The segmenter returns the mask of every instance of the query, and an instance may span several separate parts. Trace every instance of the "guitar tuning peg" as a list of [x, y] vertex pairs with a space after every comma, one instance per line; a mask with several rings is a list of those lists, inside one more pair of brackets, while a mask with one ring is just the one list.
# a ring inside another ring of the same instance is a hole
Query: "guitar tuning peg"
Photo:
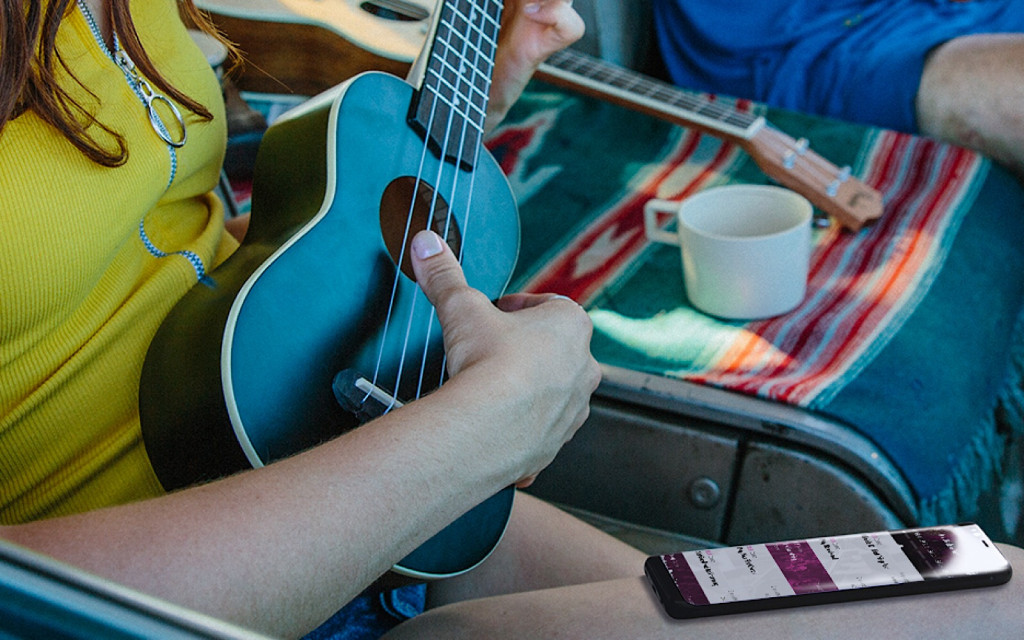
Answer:
[[785, 169], [790, 170], [794, 169], [797, 153], [794, 149], [788, 149], [783, 156], [783, 165]]
[[788, 149], [783, 156], [783, 166], [788, 170], [794, 169], [797, 157], [802, 157], [809, 151], [809, 140], [806, 138], [800, 138], [794, 142], [792, 148]]
[[852, 170], [850, 166], [844, 166], [837, 174], [835, 179], [830, 183], [826, 189], [826, 193], [831, 197], [835, 197], [838, 193], [839, 188], [844, 182], [848, 181], [852, 174]]

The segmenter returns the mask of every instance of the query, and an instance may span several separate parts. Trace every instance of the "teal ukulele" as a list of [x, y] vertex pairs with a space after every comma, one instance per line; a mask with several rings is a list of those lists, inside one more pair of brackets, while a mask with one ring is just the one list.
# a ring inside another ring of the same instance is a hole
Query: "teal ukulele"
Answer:
[[[425, 48], [407, 82], [379, 71], [362, 74], [289, 112], [267, 131], [256, 160], [250, 230], [238, 251], [212, 274], [213, 285], [194, 287], [165, 320], [148, 352], [141, 381], [140, 403], [143, 437], [154, 468], [164, 488], [174, 489], [264, 465], [337, 436], [407, 400], [418, 397], [442, 384], [444, 365], [441, 331], [432, 308], [412, 278], [407, 244], [416, 231], [430, 227], [443, 236], [461, 260], [470, 284], [496, 299], [508, 284], [519, 250], [519, 221], [513, 194], [498, 165], [481, 144], [501, 9], [500, 0], [443, 0]], [[507, 488], [467, 513], [396, 565], [396, 572], [425, 579], [456, 575], [480, 563], [502, 538], [515, 492]]]

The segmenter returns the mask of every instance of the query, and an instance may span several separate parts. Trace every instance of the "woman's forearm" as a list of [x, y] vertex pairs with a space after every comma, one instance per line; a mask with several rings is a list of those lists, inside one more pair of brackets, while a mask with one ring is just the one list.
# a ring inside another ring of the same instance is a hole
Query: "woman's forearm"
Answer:
[[[321, 446], [269, 466], [152, 500], [2, 529], [0, 536], [142, 591], [265, 632], [286, 636], [307, 632], [366, 587], [411, 551], [466, 510], [502, 487], [509, 473], [469, 437], [480, 414], [449, 411], [449, 395], [461, 395], [455, 386], [395, 412]], [[501, 410], [490, 413], [490, 425], [501, 429]], [[475, 460], [479, 463], [452, 465], [451, 460]]]

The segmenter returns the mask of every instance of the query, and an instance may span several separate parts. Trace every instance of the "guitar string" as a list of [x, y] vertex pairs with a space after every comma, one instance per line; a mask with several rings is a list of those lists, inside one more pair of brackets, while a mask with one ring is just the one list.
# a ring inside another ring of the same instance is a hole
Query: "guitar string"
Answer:
[[[472, 166], [474, 170], [470, 172], [468, 188], [466, 194], [464, 221], [462, 225], [458, 261], [463, 264], [471, 217], [473, 197], [478, 165], [482, 151], [490, 84], [493, 73], [493, 64], [497, 46], [496, 35], [500, 26], [500, 17], [504, 6], [500, 0], [487, 5], [493, 8], [494, 16], [486, 9], [481, 17], [482, 25], [478, 28], [470, 20], [470, 26], [480, 36], [473, 48], [476, 55], [476, 61], [471, 66], [474, 76], [479, 75], [482, 64], [488, 66], [487, 72], [481, 76], [483, 88], [478, 88], [475, 82], [468, 82], [470, 95], [475, 91], [480, 94], [481, 104], [478, 108], [479, 123], [475, 125], [479, 138], [473, 148]], [[443, 383], [447, 362], [447, 352], [443, 352], [436, 386], [440, 387]], [[454, 207], [450, 207], [445, 224], [444, 236], [446, 241], [451, 230]], [[462, 138], [459, 145], [460, 154], [465, 148], [465, 137], [471, 121], [467, 118], [463, 123]], [[425, 343], [419, 384], [422, 389], [425, 372], [427, 342]], [[436, 314], [432, 308], [428, 325], [428, 335], [433, 326]], [[490, 34], [482, 28], [489, 21], [493, 30]], [[475, 107], [471, 98], [468, 105], [470, 110]], [[485, 44], [488, 48], [487, 52], [482, 52]], [[456, 191], [453, 186], [452, 193], [455, 196]], [[477, 11], [475, 4], [472, 11]], [[457, 181], [458, 172], [455, 175]]]
[[[394, 393], [385, 413], [391, 410], [395, 405], [404, 369], [408, 346], [414, 326], [413, 320], [415, 315], [416, 301], [421, 294], [417, 289], [413, 296], [408, 316], [394, 389]], [[406, 221], [406, 225], [401, 246], [398, 264], [402, 264], [409, 237], [416, 200], [424, 173], [425, 161], [429, 143], [425, 137], [411, 202]], [[387, 341], [401, 277], [400, 268], [396, 273], [389, 308], [381, 338], [379, 351], [372, 385], [377, 386]], [[434, 96], [426, 128], [428, 133], [433, 130], [440, 100], [440, 92], [436, 91]], [[447, 124], [447, 133], [441, 146], [441, 159], [445, 158], [448, 154], [452, 121], [450, 112]], [[420, 369], [420, 378], [418, 382], [417, 398], [422, 391], [422, 385], [429, 341], [425, 345], [424, 355]], [[435, 189], [429, 210], [428, 225], [435, 215], [440, 191]], [[453, 213], [449, 206], [445, 227], [444, 239], [447, 241]], [[457, 35], [453, 24], [444, 25], [448, 28], [447, 37]], [[427, 337], [432, 327], [434, 312], [431, 307], [430, 318], [427, 327]], [[443, 159], [438, 168], [438, 178], [434, 183], [439, 183], [444, 167]], [[429, 83], [431, 70], [429, 64], [424, 82], [425, 87]], [[464, 145], [460, 145], [456, 166], [462, 162], [461, 153]], [[467, 19], [454, 5], [451, 9], [456, 12], [457, 16]], [[463, 130], [463, 141], [468, 120], [464, 119]], [[439, 90], [442, 76], [438, 72]], [[443, 377], [444, 361], [442, 363], [441, 379]], [[459, 74], [458, 83], [464, 79]], [[364, 401], [370, 396], [368, 392]], [[439, 39], [439, 43], [447, 44]], [[455, 175], [457, 181], [458, 172]]]

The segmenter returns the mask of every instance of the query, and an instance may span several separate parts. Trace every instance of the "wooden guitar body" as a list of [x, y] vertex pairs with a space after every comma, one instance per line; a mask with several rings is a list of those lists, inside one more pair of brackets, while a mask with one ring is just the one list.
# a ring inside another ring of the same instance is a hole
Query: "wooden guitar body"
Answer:
[[[339, 405], [331, 385], [339, 371], [354, 370], [398, 398], [413, 399], [440, 385], [444, 366], [440, 327], [418, 285], [398, 269], [406, 239], [429, 224], [459, 250], [469, 284], [496, 298], [508, 283], [519, 249], [519, 220], [510, 187], [494, 159], [482, 152], [471, 170], [440, 158], [407, 122], [414, 89], [388, 73], [362, 74], [283, 117], [268, 130], [257, 157], [250, 230], [239, 250], [211, 275], [214, 286], [196, 286], [175, 308], [154, 339], [143, 370], [140, 406], [145, 443], [159, 479], [168, 490], [212, 479], [294, 454], [358, 426], [359, 421]], [[463, 572], [487, 556], [504, 531], [513, 496], [511, 487], [474, 509], [415, 552], [395, 569], [418, 577], [438, 577]], [[410, 210], [414, 223], [405, 232]]]
[[[389, 0], [198, 0], [197, 6], [208, 12], [215, 23], [245, 54], [246, 63], [233, 78], [242, 90], [269, 93], [289, 93], [308, 96], [316, 95], [360, 73], [367, 71], [382, 71], [403, 77], [428, 38], [431, 22], [437, 3], [431, 0], [403, 0], [396, 4]], [[337, 22], [347, 26], [344, 33], [328, 26]], [[388, 12], [383, 7], [396, 5], [403, 13]]]

